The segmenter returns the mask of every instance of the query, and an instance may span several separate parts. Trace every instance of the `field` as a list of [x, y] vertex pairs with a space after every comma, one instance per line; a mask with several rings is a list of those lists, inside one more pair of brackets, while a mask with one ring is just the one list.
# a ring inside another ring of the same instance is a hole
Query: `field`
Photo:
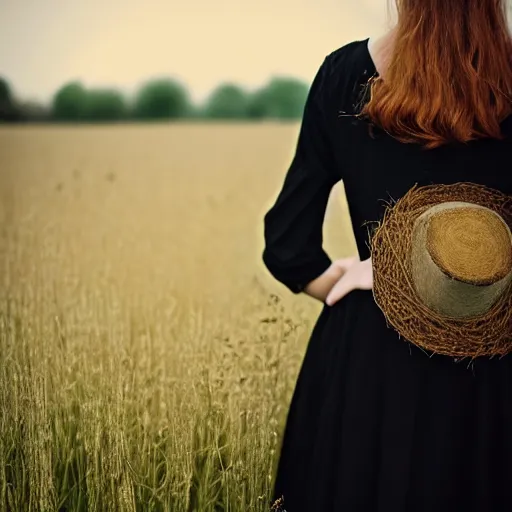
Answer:
[[[260, 260], [263, 247], [262, 218], [278, 192], [295, 146], [298, 124], [268, 124], [254, 125], [181, 125], [0, 128], [0, 511], [170, 511], [174, 512], [267, 511], [287, 408], [310, 331], [321, 305], [304, 295], [294, 296], [271, 278]], [[333, 258], [357, 253], [341, 184], [334, 188], [327, 214], [324, 244]]]

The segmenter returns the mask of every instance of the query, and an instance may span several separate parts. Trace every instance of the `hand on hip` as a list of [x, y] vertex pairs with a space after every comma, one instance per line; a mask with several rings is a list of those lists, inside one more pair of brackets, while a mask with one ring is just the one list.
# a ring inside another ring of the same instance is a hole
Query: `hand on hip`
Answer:
[[373, 271], [371, 258], [361, 261], [357, 258], [352, 257], [338, 260], [334, 262], [343, 272], [342, 276], [333, 287], [327, 296], [325, 303], [331, 306], [352, 291], [356, 289], [369, 290], [373, 288]]

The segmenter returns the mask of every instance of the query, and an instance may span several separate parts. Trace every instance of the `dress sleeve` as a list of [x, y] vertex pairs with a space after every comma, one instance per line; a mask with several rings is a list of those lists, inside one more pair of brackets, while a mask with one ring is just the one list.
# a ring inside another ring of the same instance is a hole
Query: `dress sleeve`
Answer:
[[329, 60], [327, 56], [318, 70], [309, 90], [303, 113], [301, 125], [294, 155], [275, 203], [264, 216], [264, 233], [265, 247], [263, 253], [263, 262], [272, 275], [294, 293], [301, 293], [307, 284], [322, 274], [331, 265], [331, 260], [323, 248], [323, 225], [327, 204], [331, 189], [341, 178], [336, 171], [335, 157], [329, 139], [326, 113], [327, 95], [326, 85], [329, 75]]

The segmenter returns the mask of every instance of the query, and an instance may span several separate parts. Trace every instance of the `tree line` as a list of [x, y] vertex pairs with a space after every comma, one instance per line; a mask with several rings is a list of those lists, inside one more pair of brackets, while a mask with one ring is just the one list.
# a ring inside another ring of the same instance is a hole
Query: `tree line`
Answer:
[[254, 91], [250, 92], [234, 83], [224, 83], [215, 88], [202, 104], [196, 105], [192, 102], [187, 88], [179, 81], [165, 78], [148, 81], [141, 86], [132, 99], [115, 89], [109, 88], [87, 88], [80, 82], [76, 81], [65, 84], [54, 94], [49, 104], [45, 105], [32, 102], [23, 102], [14, 96], [8, 81], [0, 77], [0, 122], [108, 122], [197, 119], [238, 120], [287, 119], [301, 119], [309, 88], [308, 84], [295, 78], [273, 77], [262, 87]]

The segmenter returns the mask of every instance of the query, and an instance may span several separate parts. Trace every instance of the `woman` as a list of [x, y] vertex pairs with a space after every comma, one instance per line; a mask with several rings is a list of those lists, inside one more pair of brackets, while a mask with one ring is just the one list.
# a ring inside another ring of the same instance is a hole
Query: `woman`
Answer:
[[[264, 219], [266, 247], [262, 258], [272, 275], [294, 293], [304, 292], [325, 304], [311, 335], [289, 410], [273, 497], [286, 512], [508, 511], [512, 509], [512, 355], [456, 363], [453, 357], [429, 354], [403, 339], [388, 325], [372, 294], [373, 277], [367, 222], [382, 219], [386, 201], [404, 196], [414, 185], [472, 182], [512, 195], [512, 61], [512, 41], [507, 25], [504, 0], [397, 0], [398, 20], [396, 27], [380, 40], [353, 41], [326, 56], [310, 88], [295, 154], [279, 195]], [[341, 179], [344, 183], [359, 256], [332, 262], [322, 247], [322, 225], [330, 190]]]

